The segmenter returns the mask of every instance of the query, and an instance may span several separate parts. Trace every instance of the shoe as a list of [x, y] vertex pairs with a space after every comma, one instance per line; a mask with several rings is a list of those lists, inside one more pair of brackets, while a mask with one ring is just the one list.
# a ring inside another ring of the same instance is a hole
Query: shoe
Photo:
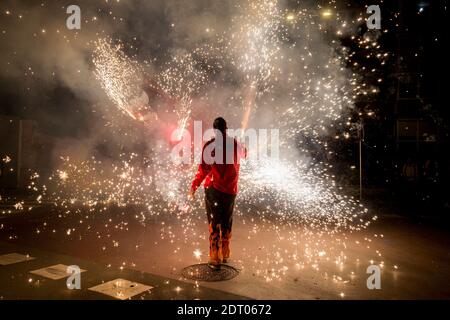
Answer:
[[208, 267], [214, 271], [218, 271], [221, 270], [221, 266], [220, 264], [216, 264], [209, 262], [208, 265]]
[[228, 263], [228, 259], [223, 259], [222, 262], [223, 263], [225, 264]]

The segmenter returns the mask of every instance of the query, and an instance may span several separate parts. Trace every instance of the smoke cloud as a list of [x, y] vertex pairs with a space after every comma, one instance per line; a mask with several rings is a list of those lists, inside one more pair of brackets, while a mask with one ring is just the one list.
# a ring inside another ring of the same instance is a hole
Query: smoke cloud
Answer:
[[[300, 135], [316, 138], [329, 134], [334, 124], [352, 105], [350, 80], [352, 76], [343, 66], [342, 53], [338, 44], [325, 37], [320, 19], [312, 14], [318, 8], [308, 4], [297, 4], [294, 11], [290, 2], [254, 1], [214, 1], [198, 0], [181, 3], [177, 1], [146, 1], [108, 2], [78, 1], [82, 16], [81, 30], [67, 30], [66, 25], [66, 2], [39, 2], [22, 0], [2, 2], [2, 10], [10, 12], [1, 20], [2, 42], [0, 53], [2, 81], [17, 84], [11, 90], [22, 99], [10, 113], [36, 120], [46, 133], [56, 139], [54, 154], [55, 158], [68, 153], [81, 158], [88, 158], [93, 154], [111, 158], [125, 150], [149, 152], [168, 136], [168, 132], [181, 123], [185, 115], [187, 129], [194, 120], [203, 120], [208, 125], [218, 115], [225, 117], [232, 128], [239, 128], [242, 121], [248, 88], [254, 86], [256, 90], [248, 127], [281, 129], [284, 145], [291, 146]], [[129, 100], [149, 102], [147, 109], [157, 114], [164, 124], [140, 125], [125, 115], [115, 106], [94, 74], [95, 67], [92, 59], [98, 39], [110, 39], [113, 45], [121, 42], [123, 53], [142, 67], [144, 78], [166, 90], [168, 95], [178, 94], [178, 101], [185, 93], [188, 101], [169, 107], [143, 95]], [[181, 53], [190, 57], [191, 78], [181, 71], [184, 64], [175, 58]], [[169, 83], [160, 76], [169, 70], [168, 77], [174, 83]], [[296, 12], [294, 18], [289, 18], [290, 12]]]

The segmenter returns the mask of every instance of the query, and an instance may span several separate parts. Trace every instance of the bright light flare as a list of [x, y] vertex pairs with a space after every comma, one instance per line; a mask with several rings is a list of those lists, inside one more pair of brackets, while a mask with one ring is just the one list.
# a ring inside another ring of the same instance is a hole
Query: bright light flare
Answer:
[[324, 18], [328, 18], [332, 17], [333, 13], [330, 9], [325, 9], [321, 11], [321, 16]]

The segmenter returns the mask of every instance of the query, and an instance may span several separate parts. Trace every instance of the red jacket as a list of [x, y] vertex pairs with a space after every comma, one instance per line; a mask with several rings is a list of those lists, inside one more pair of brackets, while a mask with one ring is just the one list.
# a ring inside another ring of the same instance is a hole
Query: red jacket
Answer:
[[[214, 138], [206, 143], [203, 148], [201, 163], [198, 167], [198, 170], [192, 183], [192, 189], [196, 191], [203, 181], [205, 179], [204, 187], [206, 188], [211, 186], [220, 191], [229, 194], [236, 195], [238, 192], [238, 182], [240, 163], [240, 158], [246, 158], [247, 154], [247, 150], [235, 139], [225, 135], [223, 144], [225, 147], [224, 149], [220, 144], [217, 144]], [[219, 159], [221, 150], [225, 150], [222, 154], [222, 161], [215, 161], [214, 157], [217, 152]], [[228, 161], [227, 160], [227, 149], [229, 154]], [[205, 153], [205, 149], [207, 149], [207, 153]]]

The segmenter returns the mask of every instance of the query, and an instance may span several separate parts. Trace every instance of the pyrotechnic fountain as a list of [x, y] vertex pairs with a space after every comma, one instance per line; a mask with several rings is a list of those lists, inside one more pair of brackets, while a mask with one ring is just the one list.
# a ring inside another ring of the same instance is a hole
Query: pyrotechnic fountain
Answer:
[[93, 62], [95, 66], [94, 74], [107, 95], [116, 106], [123, 112], [135, 120], [144, 120], [142, 109], [148, 112], [148, 98], [141, 87], [144, 80], [143, 76], [143, 71], [139, 64], [126, 56], [121, 49], [121, 45], [112, 46], [110, 39], [100, 39], [94, 44], [96, 45], [93, 57]]

